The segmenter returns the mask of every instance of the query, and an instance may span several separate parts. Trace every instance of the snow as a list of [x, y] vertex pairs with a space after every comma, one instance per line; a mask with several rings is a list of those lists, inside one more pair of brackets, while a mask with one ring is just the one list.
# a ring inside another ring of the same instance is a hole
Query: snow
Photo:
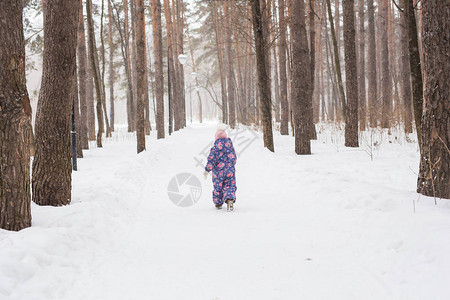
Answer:
[[[136, 156], [135, 137], [122, 130], [104, 142], [104, 148], [85, 151], [85, 158], [79, 160], [79, 171], [73, 174], [73, 199], [70, 205], [63, 207], [42, 207], [32, 204], [33, 227], [17, 232], [0, 231], [0, 299], [274, 299], [450, 299], [450, 291], [447, 284], [450, 277], [450, 201], [423, 197], [418, 198], [415, 188], [419, 157], [416, 144], [406, 142], [399, 132], [390, 136], [381, 131], [375, 133], [375, 139], [381, 143], [374, 149], [373, 162], [366, 152], [368, 145], [353, 149], [343, 147], [343, 132], [321, 124], [318, 139], [312, 143], [313, 156], [298, 156], [293, 153], [293, 137], [275, 134], [275, 154], [263, 148], [261, 133], [242, 129], [236, 137], [254, 140], [243, 152], [245, 145], [235, 140], [235, 147], [239, 155], [237, 165], [237, 201], [234, 212], [217, 211], [211, 201], [212, 179], [204, 180], [202, 167], [196, 166], [195, 158], [205, 158], [201, 153], [213, 140], [216, 123], [191, 125], [163, 140], [156, 140], [153, 132], [147, 143], [147, 151]], [[168, 199], [167, 186], [172, 177], [183, 172], [193, 173], [201, 180], [203, 189], [200, 200], [190, 208], [177, 207]], [[363, 141], [371, 139], [367, 133]]]

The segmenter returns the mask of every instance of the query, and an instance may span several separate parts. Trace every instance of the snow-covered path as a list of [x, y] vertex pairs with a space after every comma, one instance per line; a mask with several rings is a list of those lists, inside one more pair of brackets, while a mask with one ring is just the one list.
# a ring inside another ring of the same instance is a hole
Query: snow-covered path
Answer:
[[[80, 171], [74, 174], [72, 205], [57, 208], [33, 206], [33, 227], [17, 233], [0, 231], [0, 299], [324, 299], [449, 299], [450, 293], [447, 284], [450, 277], [450, 242], [450, 205], [443, 199], [435, 207], [433, 199], [421, 197], [413, 212], [413, 200], [417, 200], [415, 185], [418, 156], [413, 146], [386, 143], [373, 162], [364, 151], [322, 142], [329, 137], [324, 133], [313, 145], [313, 156], [295, 156], [292, 137], [275, 135], [275, 155], [264, 149], [260, 135], [238, 158], [237, 169], [238, 199], [235, 212], [217, 211], [210, 200], [212, 183], [203, 180], [201, 167], [197, 166], [194, 158], [202, 158], [201, 152], [209, 144], [214, 133], [214, 124], [192, 125], [164, 140], [148, 139], [146, 153], [135, 155], [135, 141], [128, 136], [117, 136], [102, 149], [86, 150], [85, 158], [79, 161]], [[167, 186], [172, 177], [181, 172], [191, 172], [201, 180], [203, 187], [201, 198], [193, 207], [178, 208], [168, 199]], [[239, 135], [250, 138], [254, 135], [246, 130]], [[238, 154], [240, 145], [235, 142]]]

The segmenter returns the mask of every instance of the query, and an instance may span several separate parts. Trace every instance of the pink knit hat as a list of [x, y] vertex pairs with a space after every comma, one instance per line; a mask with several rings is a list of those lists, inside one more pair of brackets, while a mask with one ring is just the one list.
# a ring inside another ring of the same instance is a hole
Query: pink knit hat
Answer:
[[225, 130], [217, 130], [215, 134], [215, 140], [219, 139], [220, 138], [227, 138], [227, 135]]
[[227, 135], [225, 130], [229, 127], [227, 125], [222, 123], [218, 123], [217, 126], [216, 130], [217, 130], [215, 134], [215, 140], [219, 139], [220, 138], [227, 138]]

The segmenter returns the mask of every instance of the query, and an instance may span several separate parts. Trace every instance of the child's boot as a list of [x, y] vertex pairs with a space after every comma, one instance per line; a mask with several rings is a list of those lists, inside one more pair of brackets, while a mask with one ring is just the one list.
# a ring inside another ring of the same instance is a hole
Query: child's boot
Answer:
[[229, 199], [226, 201], [227, 205], [227, 211], [233, 211], [234, 209], [233, 199]]

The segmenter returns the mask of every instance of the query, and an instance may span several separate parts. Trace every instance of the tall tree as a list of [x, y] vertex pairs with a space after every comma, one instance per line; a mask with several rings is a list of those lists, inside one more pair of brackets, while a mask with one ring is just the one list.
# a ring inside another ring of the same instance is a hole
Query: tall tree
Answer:
[[359, 110], [359, 114], [360, 130], [364, 131], [366, 127], [366, 88], [365, 65], [365, 23], [364, 8], [365, 0], [358, 0], [358, 6], [359, 28], [359, 49], [358, 72], [358, 84]]
[[153, 39], [155, 67], [155, 83], [156, 105], [156, 120], [157, 138], [160, 139], [165, 137], [164, 120], [164, 80], [163, 76], [162, 41], [162, 35], [161, 12], [161, 4], [160, 0], [151, 0], [152, 21]]
[[298, 154], [311, 154], [310, 135], [310, 130], [309, 123], [313, 121], [308, 119], [312, 117], [310, 113], [312, 102], [312, 95], [310, 59], [310, 54], [307, 39], [304, 0], [291, 0], [292, 17], [291, 21], [292, 61], [292, 76], [291, 99], [294, 113], [295, 135], [295, 152]]
[[373, 0], [367, 0], [368, 12], [367, 14], [368, 18], [368, 69], [368, 97], [369, 115], [369, 119], [370, 127], [373, 128], [377, 127], [377, 107], [378, 109], [377, 100], [377, 72], [376, 65], [377, 65], [375, 34], [375, 16]]
[[400, 62], [400, 71], [401, 83], [402, 95], [404, 106], [404, 127], [405, 133], [412, 133], [412, 100], [411, 79], [410, 66], [409, 61], [410, 61], [408, 49], [407, 14], [404, 13], [404, 7], [401, 13], [401, 23], [402, 25], [400, 29], [400, 49], [401, 53]]
[[260, 0], [251, 0], [250, 2], [252, 10], [252, 14], [253, 30], [255, 42], [255, 47], [257, 66], [257, 74], [258, 78], [259, 94], [261, 105], [261, 111], [263, 127], [263, 131], [264, 147], [268, 148], [270, 151], [274, 152], [273, 134], [272, 130], [271, 101], [271, 97], [266, 64], [266, 53], [265, 48], [267, 35], [265, 32], [262, 20], [262, 14], [260, 6]]
[[127, 94], [127, 105], [128, 127], [128, 132], [131, 132], [135, 130], [135, 112], [134, 108], [135, 106], [134, 101], [135, 103], [134, 95], [132, 71], [131, 67], [130, 46], [128, 14], [128, 0], [123, 0], [124, 14], [124, 25], [123, 32], [124, 32], [123, 36], [125, 52], [124, 54], [126, 60], [125, 65], [126, 63], [126, 71], [128, 87]]
[[145, 89], [146, 83], [145, 79], [146, 73], [146, 56], [145, 23], [144, 0], [137, 0], [136, 7], [136, 35], [137, 73], [137, 108], [136, 112], [137, 120], [136, 128], [137, 138], [137, 154], [145, 150], [145, 117], [144, 113], [145, 109]]
[[345, 146], [350, 147], [358, 147], [358, 85], [356, 56], [355, 35], [354, 12], [354, 0], [344, 0], [343, 3], [344, 29], [345, 66], [347, 99], [345, 107]]
[[[309, 0], [309, 30], [310, 52], [310, 65], [311, 87], [311, 102], [315, 87], [315, 62], [316, 58], [315, 55], [316, 51], [315, 46], [316, 39], [315, 38], [315, 16], [316, 12], [315, 11], [315, 0]], [[310, 129], [310, 138], [316, 140], [317, 136], [314, 123], [314, 112], [313, 106], [311, 103], [310, 112], [310, 117], [308, 118], [310, 121], [309, 125]]]
[[35, 155], [32, 174], [33, 201], [40, 205], [51, 205], [56, 206], [68, 204], [71, 200], [71, 159], [70, 138], [72, 107], [76, 69], [76, 58], [78, 14], [80, 1], [48, 0], [44, 2], [44, 39], [43, 72], [35, 125], [36, 135]]
[[286, 69], [287, 65], [286, 48], [286, 29], [287, 25], [285, 15], [285, 0], [278, 0], [279, 26], [280, 33], [279, 34], [279, 69], [280, 85], [281, 107], [281, 120], [280, 133], [283, 135], [288, 135], [289, 107], [288, 101], [287, 76]]
[[232, 129], [236, 126], [235, 94], [236, 90], [235, 83], [234, 58], [234, 52], [232, 48], [232, 29], [231, 14], [230, 5], [228, 1], [223, 2], [224, 7], [225, 27], [225, 44], [228, 60], [227, 67], [227, 94], [229, 114], [229, 124]]
[[449, 78], [450, 74], [450, 63], [448, 57], [450, 49], [450, 5], [449, 1], [432, 0], [422, 1], [423, 26], [422, 30], [423, 46], [424, 94], [424, 109], [422, 123], [422, 141], [420, 166], [417, 189], [424, 195], [450, 199], [450, 152], [449, 148], [450, 142], [450, 110], [449, 106], [450, 92]]
[[87, 57], [85, 36], [84, 17], [83, 13], [82, 0], [80, 0], [80, 4], [78, 26], [77, 54], [78, 61], [78, 65], [77, 69], [78, 73], [78, 88], [79, 92], [80, 112], [80, 130], [78, 133], [78, 137], [81, 143], [83, 149], [89, 149], [88, 138], [88, 114], [87, 91], [87, 66], [86, 61]]
[[17, 231], [31, 226], [31, 215], [30, 204], [31, 200], [30, 187], [30, 150], [29, 137], [31, 133], [31, 108], [26, 86], [25, 67], [25, 45], [22, 16], [23, 6], [22, 0], [1, 1], [0, 8], [0, 19], [3, 23], [0, 27], [0, 135], [0, 228]]
[[115, 70], [114, 67], [114, 56], [115, 46], [113, 42], [113, 22], [112, 9], [110, 1], [108, 1], [108, 34], [109, 56], [109, 85], [110, 107], [110, 128], [113, 133], [115, 129], [115, 120], [114, 85]]
[[213, 1], [211, 7], [212, 13], [212, 17], [214, 24], [215, 35], [216, 41], [216, 46], [219, 64], [219, 71], [221, 87], [221, 97], [222, 101], [221, 105], [222, 113], [222, 123], [228, 123], [228, 105], [226, 85], [225, 66], [223, 50], [223, 45], [221, 27], [219, 23], [218, 16], [218, 12], [217, 1]]
[[[342, 108], [342, 113], [336, 109], [336, 114], [337, 116], [341, 114], [346, 112], [346, 105], [344, 88], [342, 78], [340, 62], [339, 55], [339, 50], [338, 43], [334, 26], [330, 0], [326, 0], [327, 4], [328, 18], [330, 24], [330, 28], [333, 45], [334, 52], [335, 70], [337, 79], [337, 83], [339, 91], [340, 104]], [[336, 102], [336, 108], [339, 106]], [[339, 118], [336, 119], [339, 120]]]
[[391, 108], [391, 81], [389, 65], [389, 58], [388, 35], [388, 0], [381, 0], [379, 8], [380, 28], [381, 60], [381, 73], [382, 77], [381, 80], [382, 102], [382, 120], [381, 124], [382, 128], [390, 128]]
[[95, 39], [94, 23], [92, 15], [92, 0], [86, 0], [86, 9], [88, 25], [88, 41], [90, 56], [91, 62], [90, 60], [91, 69], [93, 73], [96, 95], [96, 109], [98, 125], [97, 140], [97, 147], [102, 147], [102, 134], [104, 133], [103, 112], [102, 104], [105, 100], [104, 89], [101, 80], [99, 64]]
[[418, 39], [417, 29], [414, 10], [413, 1], [406, 0], [402, 0], [406, 20], [407, 20], [407, 28], [409, 44], [409, 49], [410, 67], [413, 99], [414, 117], [417, 133], [419, 145], [422, 145], [421, 140], [421, 122], [423, 111], [423, 88], [421, 64]]

